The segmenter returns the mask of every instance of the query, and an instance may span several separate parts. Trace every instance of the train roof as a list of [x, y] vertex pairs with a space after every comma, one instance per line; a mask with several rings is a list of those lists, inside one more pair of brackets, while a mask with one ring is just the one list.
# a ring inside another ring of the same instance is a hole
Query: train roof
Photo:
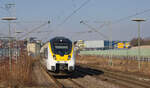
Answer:
[[63, 37], [55, 37], [51, 39], [50, 42], [52, 41], [56, 41], [63, 40], [72, 42], [69, 38]]

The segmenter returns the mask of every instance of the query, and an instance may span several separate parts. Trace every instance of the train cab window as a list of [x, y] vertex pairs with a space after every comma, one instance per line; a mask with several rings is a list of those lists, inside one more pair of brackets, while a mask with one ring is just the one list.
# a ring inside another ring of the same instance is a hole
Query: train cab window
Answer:
[[72, 49], [72, 42], [66, 39], [62, 40], [63, 41], [59, 40], [55, 40], [51, 41], [51, 45], [52, 51], [54, 54], [58, 54], [63, 55], [70, 54]]
[[67, 43], [54, 43], [54, 53], [57, 54], [64, 54], [62, 55], [69, 54], [71, 51], [71, 45]]

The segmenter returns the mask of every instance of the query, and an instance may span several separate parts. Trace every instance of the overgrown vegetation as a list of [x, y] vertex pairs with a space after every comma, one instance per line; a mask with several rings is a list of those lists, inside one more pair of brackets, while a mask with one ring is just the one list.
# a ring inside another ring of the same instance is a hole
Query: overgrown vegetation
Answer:
[[124, 72], [137, 74], [150, 76], [150, 69], [149, 71], [150, 67], [150, 62], [146, 61], [142, 61], [140, 62], [141, 64], [141, 68], [139, 71], [138, 65], [138, 61], [136, 60], [131, 59], [127, 59], [127, 57], [121, 58], [123, 59], [119, 58], [113, 57], [112, 58], [113, 67], [112, 65], [111, 67], [109, 63], [110, 61], [109, 57], [97, 56], [82, 55], [78, 55], [76, 61], [77, 64], [87, 64], [85, 65], [89, 64], [101, 67], [102, 68], [114, 70]]
[[[150, 45], [150, 39], [144, 39], [140, 38], [140, 44], [143, 45]], [[138, 38], [133, 38], [131, 41], [131, 46], [138, 46]]]
[[16, 60], [12, 60], [12, 65], [10, 66], [12, 66], [10, 70], [9, 59], [5, 59], [2, 61], [1, 59], [0, 66], [0, 80], [2, 85], [0, 86], [6, 86], [4, 87], [8, 86], [6, 87], [11, 86], [9, 87], [14, 86], [12, 87], [21, 86], [30, 86], [32, 83], [32, 76], [31, 78], [32, 74], [33, 62], [34, 62], [32, 57], [28, 56], [26, 53], [22, 53], [18, 58], [17, 63]]

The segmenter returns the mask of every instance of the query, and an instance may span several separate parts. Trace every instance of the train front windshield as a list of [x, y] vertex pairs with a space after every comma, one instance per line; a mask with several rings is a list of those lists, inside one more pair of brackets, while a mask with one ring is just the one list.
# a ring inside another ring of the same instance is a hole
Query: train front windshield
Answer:
[[52, 50], [54, 54], [58, 54], [62, 56], [68, 54], [70, 54], [72, 49], [72, 42], [70, 41], [65, 40], [63, 41], [53, 41], [51, 42]]

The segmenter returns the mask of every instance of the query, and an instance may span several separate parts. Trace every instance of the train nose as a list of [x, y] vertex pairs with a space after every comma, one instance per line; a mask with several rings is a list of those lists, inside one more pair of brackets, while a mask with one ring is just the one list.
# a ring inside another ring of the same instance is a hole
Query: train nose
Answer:
[[60, 56], [64, 56], [64, 54], [62, 53], [60, 53]]
[[65, 56], [63, 55], [65, 54], [60, 51], [58, 52], [60, 56]]

